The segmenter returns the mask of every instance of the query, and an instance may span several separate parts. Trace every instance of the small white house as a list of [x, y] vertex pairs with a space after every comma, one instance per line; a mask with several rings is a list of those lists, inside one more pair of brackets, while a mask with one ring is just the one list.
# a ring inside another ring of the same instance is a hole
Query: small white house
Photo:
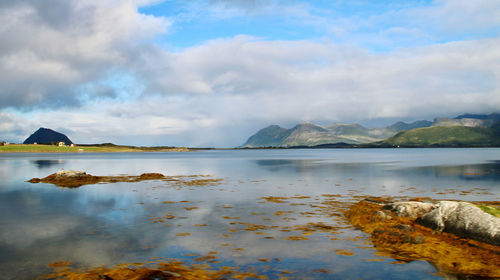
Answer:
[[58, 141], [58, 146], [61, 147], [67, 146], [65, 144], [65, 142], [61, 142], [63, 141], [59, 142]]

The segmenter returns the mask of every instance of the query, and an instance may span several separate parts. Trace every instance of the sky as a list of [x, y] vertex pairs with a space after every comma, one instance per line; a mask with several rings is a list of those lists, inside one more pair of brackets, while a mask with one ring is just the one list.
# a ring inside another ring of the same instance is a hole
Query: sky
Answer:
[[303, 1], [297, 0], [164, 0], [0, 0], [0, 141], [21, 142], [41, 126], [64, 133], [75, 143], [105, 143], [150, 146], [233, 147], [243, 144], [249, 136], [265, 126], [276, 124], [289, 128], [300, 122], [309, 121], [320, 124], [357, 122], [369, 127], [381, 127], [399, 120], [412, 121], [437, 117], [452, 117], [465, 113], [490, 113], [500, 111], [500, 0], [414, 0], [410, 1], [358, 0]]

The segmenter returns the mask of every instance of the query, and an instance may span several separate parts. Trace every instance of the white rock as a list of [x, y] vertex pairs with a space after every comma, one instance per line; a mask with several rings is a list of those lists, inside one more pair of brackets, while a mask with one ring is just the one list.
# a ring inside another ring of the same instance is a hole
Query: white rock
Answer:
[[436, 206], [435, 204], [422, 202], [412, 201], [408, 201], [406, 202], [395, 202], [387, 204], [384, 208], [390, 210], [398, 216], [401, 217], [417, 218], [433, 210]]
[[416, 220], [423, 225], [437, 230], [452, 233], [462, 237], [468, 238], [496, 245], [500, 245], [500, 219], [483, 211], [477, 207], [470, 203], [466, 202], [444, 201], [440, 201], [437, 205], [438, 207]]
[[82, 171], [66, 170], [61, 170], [57, 172], [56, 171], [56, 176], [59, 177], [72, 177], [86, 175], [86, 172]]

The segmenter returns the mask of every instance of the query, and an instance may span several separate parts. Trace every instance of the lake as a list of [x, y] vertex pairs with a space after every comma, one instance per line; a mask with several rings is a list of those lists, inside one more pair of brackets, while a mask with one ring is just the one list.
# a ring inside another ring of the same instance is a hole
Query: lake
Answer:
[[[208, 262], [214, 268], [229, 266], [277, 279], [284, 276], [293, 279], [444, 279], [434, 266], [424, 261], [402, 262], [377, 254], [366, 234], [347, 225], [340, 215], [332, 216], [318, 214], [319, 203], [326, 197], [333, 196], [348, 200], [365, 195], [382, 196], [386, 195], [476, 201], [500, 201], [500, 148], [483, 148], [479, 149], [328, 149], [286, 150], [211, 150], [182, 153], [30, 154], [0, 154], [0, 279], [33, 279], [53, 271], [46, 265], [56, 261], [66, 261], [83, 268], [130, 263], [145, 263], [172, 258], [191, 264]], [[32, 184], [25, 181], [35, 177], [41, 178], [62, 169], [83, 171], [95, 175], [137, 175], [148, 172], [157, 172], [173, 176], [205, 175], [223, 180], [217, 185], [196, 186], [172, 184], [164, 181], [150, 181], [88, 185], [73, 189], [62, 188], [49, 184]], [[335, 232], [297, 232], [297, 227], [312, 222], [320, 222], [337, 227]], [[288, 197], [287, 203], [275, 203], [263, 197]]]

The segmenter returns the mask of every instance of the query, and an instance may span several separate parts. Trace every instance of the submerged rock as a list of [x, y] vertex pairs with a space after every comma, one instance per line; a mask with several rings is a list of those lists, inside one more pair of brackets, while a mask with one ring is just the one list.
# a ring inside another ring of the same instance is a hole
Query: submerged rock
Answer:
[[469, 202], [444, 201], [440, 201], [433, 210], [421, 216], [416, 222], [436, 230], [452, 233], [462, 237], [468, 238], [496, 245], [500, 245], [500, 219], [485, 212]]
[[388, 219], [391, 219], [391, 214], [384, 211], [379, 211], [381, 210], [377, 211], [372, 219], [373, 221], [377, 220], [384, 221]]

